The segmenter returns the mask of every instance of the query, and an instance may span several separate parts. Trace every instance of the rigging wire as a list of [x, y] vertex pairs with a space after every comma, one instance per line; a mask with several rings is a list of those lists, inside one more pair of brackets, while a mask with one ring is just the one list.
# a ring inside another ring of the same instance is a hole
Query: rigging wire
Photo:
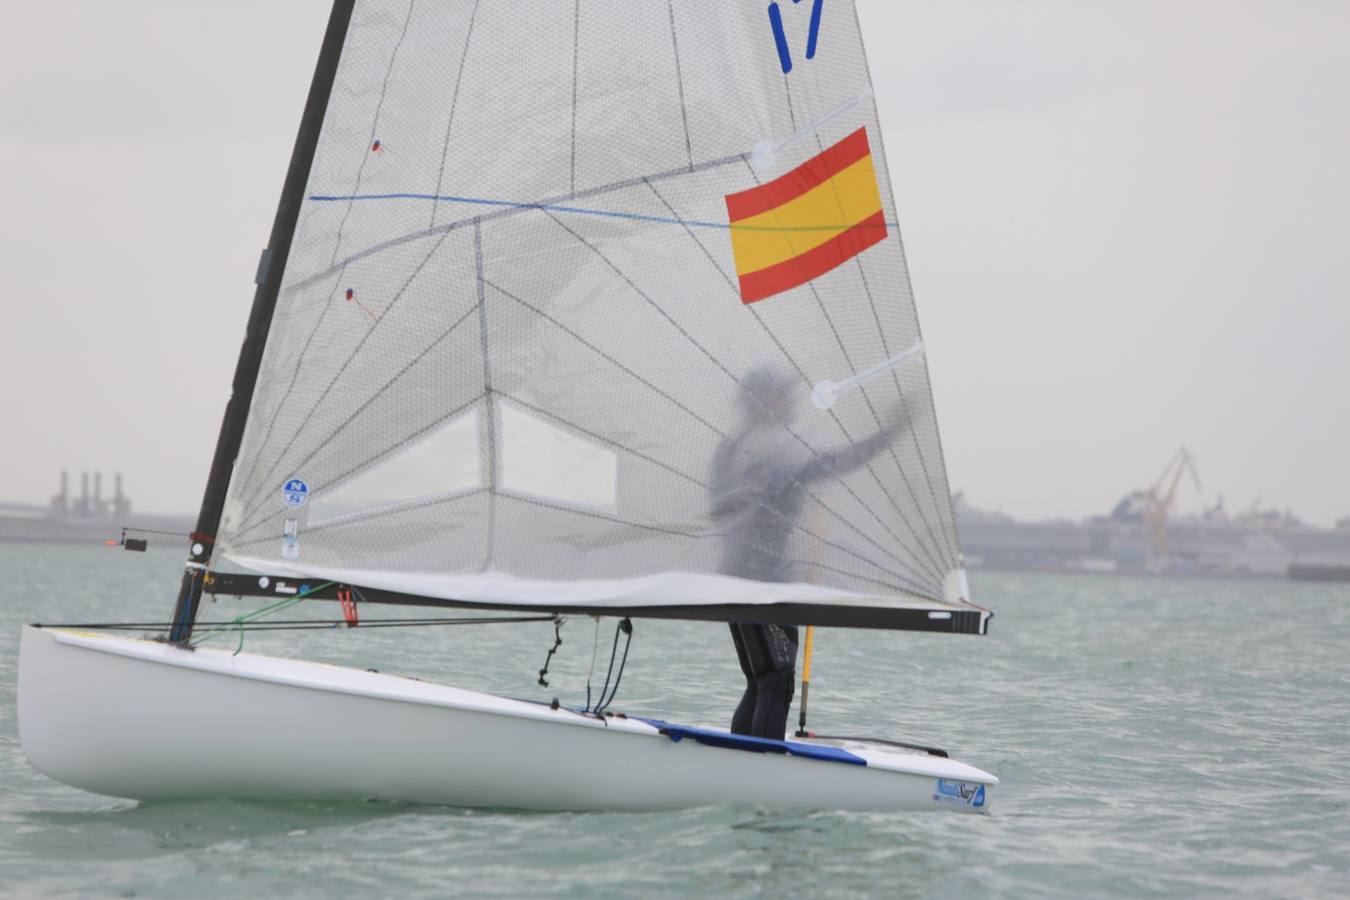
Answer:
[[[413, 627], [445, 625], [502, 624], [552, 621], [552, 616], [533, 616], [529, 617], [482, 617], [383, 619], [367, 620], [360, 623], [360, 628], [399, 627]], [[345, 620], [279, 620], [264, 622], [242, 622], [245, 631], [271, 631], [343, 629], [349, 627]], [[128, 623], [41, 623], [41, 627], [115, 631], [167, 630], [173, 623], [157, 622], [132, 622]], [[231, 620], [198, 623], [203, 626], [212, 626], [231, 631], [237, 630], [239, 623]]]
[[185, 532], [152, 529], [129, 526], [122, 526], [122, 533], [131, 532], [145, 534], [152, 534], [166, 536], [179, 537], [186, 540], [192, 538], [192, 534]]
[[593, 616], [594, 625], [593, 646], [591, 661], [586, 683], [586, 699], [585, 710], [589, 711], [591, 706], [592, 692], [592, 682], [598, 650], [598, 640], [600, 616]]
[[189, 645], [195, 645], [225, 631], [238, 629], [239, 642], [234, 655], [242, 651], [244, 639], [245, 625], [270, 614], [298, 603], [305, 598], [332, 586], [336, 582], [329, 582], [313, 587], [306, 586], [293, 596], [283, 598], [273, 603], [233, 618], [222, 626], [199, 632], [189, 640]]
[[[597, 716], [602, 716], [606, 708], [612, 703], [616, 696], [624, 669], [631, 642], [633, 629], [631, 620], [625, 617], [617, 624], [611, 653], [611, 657], [605, 681], [600, 693], [599, 701], [592, 712]], [[615, 677], [613, 690], [609, 691], [610, 679], [614, 672], [614, 665], [617, 654], [617, 647], [620, 633], [627, 635], [624, 651]]]

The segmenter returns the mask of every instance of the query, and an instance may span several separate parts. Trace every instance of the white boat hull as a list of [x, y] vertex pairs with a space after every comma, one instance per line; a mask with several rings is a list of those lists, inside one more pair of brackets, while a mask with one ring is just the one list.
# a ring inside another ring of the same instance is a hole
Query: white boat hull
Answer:
[[66, 784], [102, 794], [143, 800], [212, 797], [263, 798], [369, 798], [460, 806], [546, 810], [658, 810], [737, 802], [779, 809], [919, 810], [940, 808], [986, 813], [995, 776], [953, 760], [867, 742], [828, 742], [864, 764], [705, 745], [690, 737], [676, 742], [654, 725], [635, 719], [595, 717], [386, 674], [300, 661], [200, 648], [192, 651], [152, 641], [29, 626], [23, 630], [18, 691], [18, 719], [22, 747], [37, 769]]

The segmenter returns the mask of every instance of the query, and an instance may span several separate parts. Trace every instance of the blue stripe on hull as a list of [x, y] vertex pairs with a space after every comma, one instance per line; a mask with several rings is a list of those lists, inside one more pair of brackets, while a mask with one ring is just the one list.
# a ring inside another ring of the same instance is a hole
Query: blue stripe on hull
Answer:
[[863, 758], [836, 747], [731, 734], [723, 731], [674, 724], [660, 720], [636, 717], [629, 717], [639, 719], [657, 728], [675, 743], [686, 737], [704, 745], [754, 752], [784, 753], [795, 756], [855, 765], [865, 766], [867, 762]]

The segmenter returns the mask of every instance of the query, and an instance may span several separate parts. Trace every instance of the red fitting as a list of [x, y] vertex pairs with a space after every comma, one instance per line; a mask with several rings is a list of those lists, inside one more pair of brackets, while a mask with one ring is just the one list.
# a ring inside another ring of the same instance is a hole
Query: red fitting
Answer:
[[337, 595], [340, 602], [343, 614], [347, 627], [351, 628], [356, 627], [359, 623], [356, 601], [353, 599], [351, 589], [347, 588], [338, 590]]

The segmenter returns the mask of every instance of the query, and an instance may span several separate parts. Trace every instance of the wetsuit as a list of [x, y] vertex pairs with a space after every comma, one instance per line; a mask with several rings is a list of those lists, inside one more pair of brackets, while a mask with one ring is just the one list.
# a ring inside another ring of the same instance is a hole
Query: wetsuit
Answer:
[[747, 679], [747, 687], [733, 715], [731, 733], [783, 739], [795, 689], [795, 661], [798, 650], [798, 626], [787, 626], [731, 623], [730, 627], [740, 666]]
[[[863, 464], [889, 443], [900, 429], [898, 425], [842, 450], [814, 455], [792, 440], [775, 422], [754, 422], [738, 436], [726, 439], [715, 453], [711, 478], [713, 519], [721, 525], [726, 541], [720, 572], [765, 583], [794, 581], [791, 563], [786, 556], [788, 539], [801, 512], [807, 487], [814, 481], [843, 474]], [[748, 685], [732, 719], [731, 733], [783, 740], [795, 686], [795, 662], [798, 649], [798, 627], [747, 623], [730, 623], [732, 638]]]

